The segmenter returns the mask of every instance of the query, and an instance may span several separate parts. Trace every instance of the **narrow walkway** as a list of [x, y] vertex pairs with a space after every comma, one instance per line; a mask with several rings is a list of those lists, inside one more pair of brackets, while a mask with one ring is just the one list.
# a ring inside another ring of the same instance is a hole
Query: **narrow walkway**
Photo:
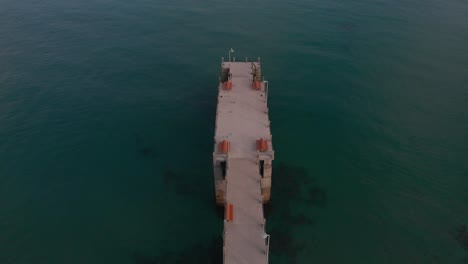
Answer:
[[265, 232], [265, 221], [263, 211], [263, 203], [269, 201], [271, 185], [271, 163], [274, 158], [274, 153], [271, 138], [267, 101], [268, 91], [266, 82], [262, 82], [260, 62], [222, 62], [221, 67], [222, 73], [218, 89], [218, 100], [214, 144], [213, 158], [216, 198], [216, 204], [225, 206], [224, 235], [224, 264], [268, 264], [269, 237]]
[[227, 184], [226, 202], [233, 205], [233, 220], [229, 222], [225, 221], [224, 244], [225, 249], [224, 256], [224, 263], [228, 264], [241, 263], [267, 263], [267, 254], [266, 235], [264, 229], [264, 221], [261, 191], [261, 178], [258, 166], [254, 160], [244, 159], [230, 159], [228, 162], [229, 166], [227, 172], [226, 182]]

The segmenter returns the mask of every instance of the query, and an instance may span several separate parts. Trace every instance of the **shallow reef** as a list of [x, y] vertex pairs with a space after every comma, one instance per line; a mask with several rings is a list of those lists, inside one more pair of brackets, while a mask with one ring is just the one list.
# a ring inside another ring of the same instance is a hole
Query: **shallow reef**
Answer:
[[271, 237], [270, 257], [271, 263], [297, 263], [298, 254], [306, 248], [306, 241], [300, 239], [295, 232], [299, 227], [312, 226], [317, 221], [311, 215], [313, 212], [312, 208], [320, 209], [326, 207], [327, 197], [325, 190], [319, 186], [316, 179], [308, 174], [304, 167], [291, 166], [284, 163], [280, 163], [273, 168], [272, 183], [272, 197], [270, 203], [264, 206], [265, 215], [267, 219], [267, 230]]

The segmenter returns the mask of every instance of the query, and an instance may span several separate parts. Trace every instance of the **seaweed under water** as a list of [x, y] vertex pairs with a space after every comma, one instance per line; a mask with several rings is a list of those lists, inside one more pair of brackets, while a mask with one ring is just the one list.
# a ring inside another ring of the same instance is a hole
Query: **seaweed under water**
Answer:
[[[264, 206], [265, 215], [270, 221], [267, 228], [271, 236], [271, 249], [270, 247], [271, 262], [297, 263], [297, 258], [300, 251], [304, 250], [306, 241], [301, 240], [294, 235], [294, 231], [301, 227], [314, 225], [315, 221], [310, 215], [310, 207], [323, 208], [326, 206], [327, 198], [326, 193], [317, 183], [316, 179], [308, 175], [306, 169], [301, 167], [290, 166], [284, 163], [280, 163], [279, 165], [273, 168], [273, 174], [272, 197], [270, 203]], [[306, 212], [295, 213], [294, 208], [307, 208]]]
[[[326, 193], [317, 183], [314, 177], [309, 176], [304, 168], [291, 166], [281, 163], [273, 169], [272, 201], [264, 206], [265, 216], [268, 220], [267, 225], [267, 231], [271, 235], [270, 262], [275, 263], [281, 262], [290, 263], [297, 263], [298, 253], [304, 250], [306, 242], [294, 235], [294, 231], [301, 227], [314, 225], [315, 221], [310, 215], [310, 208], [316, 208], [320, 209], [326, 207], [327, 198]], [[222, 263], [222, 234], [212, 239], [211, 245], [198, 244], [182, 251], [166, 251], [157, 256], [149, 256], [139, 253], [134, 254], [135, 264], [178, 263]], [[164, 184], [169, 188], [173, 188], [177, 194], [187, 196], [200, 196], [200, 190], [195, 185], [191, 185], [189, 180], [182, 180], [183, 173], [179, 173], [172, 169], [165, 169], [162, 174]], [[213, 208], [221, 220], [224, 214], [224, 208], [215, 206], [213, 200]], [[306, 208], [297, 214], [295, 208]]]
[[[452, 234], [454, 238], [459, 244], [462, 247], [468, 252], [468, 228], [466, 224], [462, 224], [457, 227], [456, 227], [452, 233]], [[462, 263], [466, 263], [468, 264], [468, 255], [466, 255], [461, 261]]]
[[216, 236], [218, 237], [213, 237], [211, 241], [208, 245], [200, 243], [188, 248], [184, 249], [180, 251], [174, 251], [168, 250], [158, 255], [154, 256], [146, 255], [136, 251], [133, 255], [133, 259], [135, 264], [171, 264], [175, 263], [186, 264], [198, 264], [196, 263], [205, 264], [222, 264], [222, 246], [223, 244], [221, 236]]
[[145, 147], [144, 147], [140, 149], [140, 153], [145, 157], [155, 157], [155, 153], [153, 149], [151, 147], [147, 146]]
[[462, 224], [455, 229], [454, 236], [455, 240], [464, 248], [468, 251], [468, 230], [467, 225], [463, 224]]

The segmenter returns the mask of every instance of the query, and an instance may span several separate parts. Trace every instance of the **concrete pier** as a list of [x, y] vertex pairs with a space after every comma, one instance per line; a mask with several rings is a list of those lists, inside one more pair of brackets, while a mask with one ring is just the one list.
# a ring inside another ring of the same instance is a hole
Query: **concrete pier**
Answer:
[[224, 242], [224, 263], [228, 264], [241, 263], [255, 264], [268, 262], [269, 238], [265, 231], [265, 222], [262, 205], [270, 200], [271, 182], [271, 167], [274, 156], [267, 103], [268, 89], [268, 83], [262, 79], [260, 61], [250, 62], [246, 60], [245, 62], [222, 62], [220, 80], [218, 90], [218, 98], [213, 158], [216, 199], [216, 203], [221, 206], [225, 206], [224, 230], [223, 234]]

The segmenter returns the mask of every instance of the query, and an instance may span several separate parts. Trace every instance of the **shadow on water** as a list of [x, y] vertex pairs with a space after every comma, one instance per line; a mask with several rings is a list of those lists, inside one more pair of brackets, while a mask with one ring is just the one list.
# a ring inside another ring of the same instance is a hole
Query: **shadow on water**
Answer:
[[[308, 175], [305, 168], [292, 166], [282, 163], [273, 168], [272, 201], [264, 207], [265, 216], [268, 220], [267, 225], [267, 232], [271, 235], [270, 258], [270, 263], [297, 263], [298, 254], [305, 249], [306, 240], [298, 237], [297, 232], [300, 228], [314, 225], [315, 220], [311, 215], [313, 208], [322, 209], [326, 207], [327, 201], [327, 194], [318, 184], [315, 178]], [[180, 251], [176, 251], [169, 249], [156, 256], [146, 255], [140, 252], [134, 252], [133, 257], [135, 264], [178, 263], [222, 263], [222, 238], [221, 234], [212, 239], [211, 243], [206, 244], [200, 243]], [[193, 175], [189, 176], [183, 172], [171, 168], [167, 168], [162, 171], [162, 178], [164, 186], [178, 195], [196, 199], [203, 199], [207, 203], [212, 203], [220, 219], [223, 219], [224, 211], [222, 207], [215, 207], [214, 196], [206, 194], [206, 186], [201, 186]], [[151, 147], [147, 147], [143, 145], [140, 152], [142, 156], [152, 158], [155, 154]]]
[[145, 157], [156, 157], [154, 150], [150, 147], [146, 146], [147, 147], [143, 147], [138, 151]]
[[135, 264], [166, 264], [179, 263], [183, 264], [185, 263], [192, 264], [196, 263], [205, 264], [222, 264], [222, 240], [221, 236], [218, 237], [213, 237], [211, 241], [208, 245], [202, 244], [201, 243], [181, 251], [176, 252], [168, 250], [159, 255], [155, 256], [149, 256], [136, 251], [133, 255], [133, 259]]
[[468, 250], [468, 230], [467, 225], [463, 224], [456, 228], [454, 233], [454, 237], [459, 244], [464, 248], [467, 250]]
[[[458, 242], [461, 247], [463, 247], [468, 253], [468, 228], [466, 224], [463, 224], [459, 226], [454, 229], [453, 234], [454, 239]], [[462, 263], [468, 263], [468, 255], [462, 259]]]
[[281, 162], [279, 165], [273, 168], [273, 176], [272, 195], [271, 202], [264, 206], [265, 215], [268, 220], [267, 225], [267, 229], [271, 236], [271, 245], [270, 249], [271, 263], [276, 263], [280, 262], [289, 263], [297, 263], [298, 253], [304, 249], [306, 241], [300, 239], [293, 233], [297, 228], [314, 225], [315, 221], [310, 215], [311, 208], [325, 208], [327, 201], [326, 192], [319, 186], [314, 178], [308, 175], [306, 170], [301, 167], [290, 166]]
[[[315, 220], [310, 215], [313, 208], [322, 209], [326, 207], [327, 197], [325, 192], [313, 177], [309, 176], [304, 168], [291, 166], [281, 163], [273, 169], [272, 201], [264, 206], [265, 216], [268, 220], [267, 225], [267, 231], [271, 236], [270, 257], [270, 263], [297, 263], [298, 253], [305, 249], [306, 241], [299, 238], [295, 232], [301, 227], [314, 226]], [[157, 256], [148, 256], [137, 252], [133, 255], [136, 264], [177, 263], [222, 263], [222, 239], [221, 235], [214, 237], [209, 245], [199, 244], [181, 251], [167, 250]], [[203, 190], [190, 182], [180, 181], [182, 174], [172, 169], [166, 169], [163, 173], [163, 183], [168, 188], [172, 188], [177, 194], [199, 199]], [[224, 212], [222, 207], [212, 206], [222, 220]]]

